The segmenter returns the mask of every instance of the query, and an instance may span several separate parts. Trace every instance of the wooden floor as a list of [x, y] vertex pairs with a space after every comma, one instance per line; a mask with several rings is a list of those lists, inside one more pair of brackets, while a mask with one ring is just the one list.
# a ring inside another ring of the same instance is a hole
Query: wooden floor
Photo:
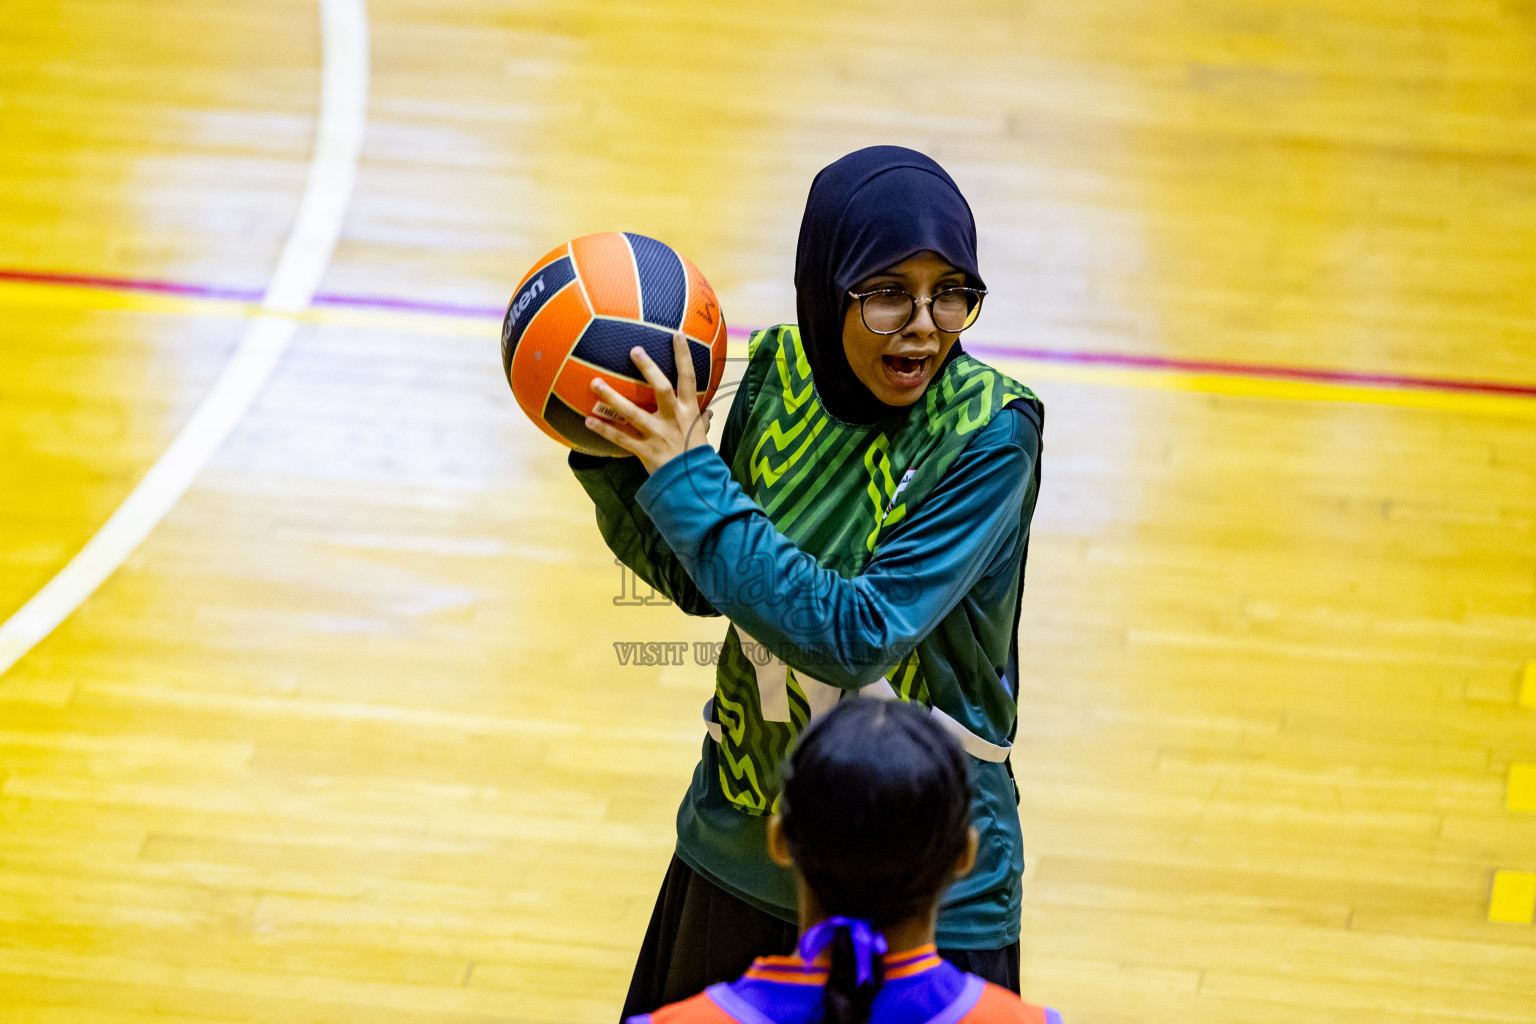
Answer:
[[[0, 1017], [6, 1024], [612, 1022], [672, 844], [672, 815], [698, 752], [707, 668], [619, 666], [616, 641], [720, 639], [720, 623], [615, 602], [625, 587], [560, 452], [523, 418], [499, 374], [495, 309], [533, 259], [568, 236], [622, 227], [667, 239], [709, 274], [733, 328], [793, 318], [793, 246], [806, 189], [819, 166], [865, 143], [912, 144], [943, 161], [973, 201], [991, 298], [973, 344], [1043, 394], [1048, 410], [1044, 476], [1023, 613], [1019, 774], [1027, 855], [1023, 988], [1074, 1023], [1536, 1021], [1536, 926], [1489, 920], [1495, 872], [1536, 872], [1536, 822], [1507, 781], [1536, 758], [1536, 707], [1521, 707], [1519, 681], [1536, 648], [1536, 12], [1530, 0], [1244, 0], [1210, 5], [1111, 0], [809, 3], [370, 0], [370, 107], [362, 163], [322, 293], [360, 300], [316, 304], [262, 395], [193, 486], [119, 572], [0, 680]], [[0, 50], [0, 621], [14, 614], [79, 551], [167, 447], [236, 349], [296, 218], [323, 84], [319, 9], [314, 1], [40, 0], [7, 8]]]

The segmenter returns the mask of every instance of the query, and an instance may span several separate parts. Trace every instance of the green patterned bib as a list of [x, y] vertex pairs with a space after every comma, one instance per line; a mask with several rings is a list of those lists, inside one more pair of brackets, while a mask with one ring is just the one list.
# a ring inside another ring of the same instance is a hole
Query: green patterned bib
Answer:
[[[751, 406], [731, 461], [732, 475], [778, 530], [827, 569], [849, 578], [861, 573], [886, 537], [932, 492], [966, 446], [1010, 401], [1036, 399], [1028, 389], [962, 351], [906, 414], [874, 425], [851, 425], [832, 418], [822, 407], [813, 387], [810, 365], [796, 326], [783, 325], [753, 334], [749, 346], [749, 364], [741, 385]], [[770, 813], [778, 792], [778, 767], [810, 719], [828, 709], [842, 693], [804, 673], [788, 668], [732, 625], [718, 663], [714, 708], [720, 728], [720, 780], [725, 795], [739, 810], [758, 815]], [[930, 703], [916, 648], [875, 685], [911, 702]], [[764, 581], [766, 585], [793, 589], [794, 581]]]

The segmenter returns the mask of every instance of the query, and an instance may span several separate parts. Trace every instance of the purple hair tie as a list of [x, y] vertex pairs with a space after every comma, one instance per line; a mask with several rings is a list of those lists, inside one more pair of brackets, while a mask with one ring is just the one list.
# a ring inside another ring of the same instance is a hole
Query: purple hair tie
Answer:
[[838, 916], [829, 918], [812, 927], [799, 940], [797, 951], [800, 957], [808, 963], [812, 962], [832, 943], [837, 928], [846, 927], [849, 931], [855, 953], [856, 973], [856, 983], [860, 986], [867, 984], [873, 976], [873, 956], [886, 954], [888, 947], [885, 937], [872, 929], [870, 923], [864, 920]]

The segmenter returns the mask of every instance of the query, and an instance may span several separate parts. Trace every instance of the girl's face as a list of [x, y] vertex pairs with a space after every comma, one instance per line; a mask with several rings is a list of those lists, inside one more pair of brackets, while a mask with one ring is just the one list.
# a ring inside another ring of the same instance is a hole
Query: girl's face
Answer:
[[903, 289], [919, 301], [911, 320], [897, 334], [881, 335], [869, 330], [862, 319], [859, 300], [848, 298], [842, 335], [846, 357], [857, 378], [881, 401], [890, 406], [908, 406], [919, 400], [959, 334], [939, 331], [933, 322], [930, 304], [921, 301], [944, 287], [966, 285], [965, 275], [933, 252], [925, 250], [901, 263], [860, 281], [851, 291], [863, 293], [883, 287]]

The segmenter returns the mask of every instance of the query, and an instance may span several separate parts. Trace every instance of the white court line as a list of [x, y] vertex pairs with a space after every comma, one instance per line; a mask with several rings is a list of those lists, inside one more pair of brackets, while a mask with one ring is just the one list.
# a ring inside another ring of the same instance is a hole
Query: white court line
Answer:
[[189, 420], [149, 471], [102, 527], [52, 580], [0, 627], [0, 676], [6, 672], [81, 605], [132, 553], [179, 500], [246, 413], [272, 373], [299, 326], [293, 316], [307, 310], [332, 257], [352, 194], [367, 116], [369, 65], [369, 42], [366, 0], [320, 0], [322, 39], [322, 76], [315, 144], [296, 218], [265, 293], [261, 308], [277, 316], [257, 316], [246, 329], [233, 356]]

